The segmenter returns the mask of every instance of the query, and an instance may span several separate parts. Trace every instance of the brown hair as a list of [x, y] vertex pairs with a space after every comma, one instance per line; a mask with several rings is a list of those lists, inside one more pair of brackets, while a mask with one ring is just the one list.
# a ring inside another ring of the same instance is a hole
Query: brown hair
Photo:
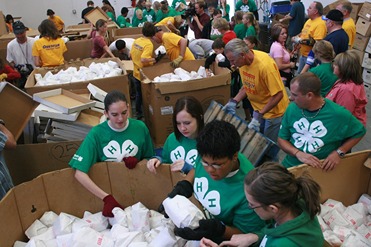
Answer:
[[335, 57], [334, 64], [338, 66], [339, 74], [339, 78], [340, 82], [345, 83], [352, 81], [356, 84], [359, 85], [363, 84], [362, 73], [362, 68], [360, 63], [359, 60], [358, 54], [351, 50], [348, 50], [344, 52], [339, 54]]
[[267, 162], [262, 165], [249, 172], [246, 176], [244, 182], [246, 191], [257, 201], [265, 206], [273, 205], [278, 203], [282, 208], [287, 210], [296, 211], [299, 209], [297, 203], [301, 198], [305, 203], [310, 216], [312, 220], [321, 209], [320, 204], [320, 187], [307, 173], [297, 178], [284, 167], [278, 163], [272, 162]]
[[313, 47], [313, 52], [317, 58], [318, 57], [321, 60], [331, 61], [334, 59], [335, 55], [335, 53], [332, 44], [328, 41], [324, 40], [320, 40], [315, 43]]
[[296, 81], [298, 84], [298, 91], [302, 94], [304, 95], [310, 92], [311, 92], [316, 96], [320, 96], [321, 88], [321, 82], [319, 78], [314, 74], [311, 72], [305, 72], [293, 78], [291, 82], [290, 81], [290, 85], [293, 85]]
[[281, 33], [282, 29], [286, 29], [286, 31], [288, 30], [287, 26], [280, 23], [278, 23], [274, 25], [273, 26], [271, 29], [271, 37], [273, 42], [276, 41], [278, 41], [279, 37]]

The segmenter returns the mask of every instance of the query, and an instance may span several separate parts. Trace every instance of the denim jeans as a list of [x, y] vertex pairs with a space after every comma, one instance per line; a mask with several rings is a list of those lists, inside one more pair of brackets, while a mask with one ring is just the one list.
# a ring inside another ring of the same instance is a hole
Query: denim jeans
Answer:
[[299, 64], [297, 72], [297, 74], [298, 76], [301, 72], [306, 63], [307, 57], [308, 56], [300, 56], [299, 60]]
[[280, 117], [268, 119], [265, 119], [264, 128], [264, 135], [271, 140], [277, 143], [278, 134], [280, 127], [282, 119], [282, 116]]

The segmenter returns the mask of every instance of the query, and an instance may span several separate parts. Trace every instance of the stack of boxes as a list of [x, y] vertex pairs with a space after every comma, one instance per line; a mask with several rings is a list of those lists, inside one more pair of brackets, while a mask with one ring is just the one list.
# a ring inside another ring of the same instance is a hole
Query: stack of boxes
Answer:
[[366, 94], [368, 99], [371, 100], [371, 44], [370, 40], [371, 32], [371, 2], [365, 2], [364, 4], [360, 3], [356, 4], [352, 4], [353, 6], [353, 10], [351, 16], [356, 22], [356, 35], [354, 44], [353, 48], [358, 54], [360, 58], [363, 69], [363, 77]]

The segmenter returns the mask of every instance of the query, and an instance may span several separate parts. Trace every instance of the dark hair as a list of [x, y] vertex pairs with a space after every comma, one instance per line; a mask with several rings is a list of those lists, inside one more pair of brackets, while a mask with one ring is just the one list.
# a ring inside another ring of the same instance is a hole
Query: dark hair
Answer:
[[112, 9], [114, 12], [114, 8], [108, 0], [102, 0], [102, 3], [109, 5]]
[[123, 15], [127, 13], [128, 13], [128, 8], [127, 7], [123, 7], [121, 10], [121, 14]]
[[138, 0], [136, 6], [136, 8], [142, 9], [143, 7], [142, 8], [142, 3], [146, 1], [147, 0]]
[[88, 1], [87, 4], [87, 6], [94, 5], [94, 2], [92, 1]]
[[225, 43], [224, 42], [221, 38], [216, 38], [218, 39], [215, 39], [212, 45], [212, 49], [221, 49], [225, 47]]
[[305, 72], [293, 78], [291, 82], [290, 81], [290, 85], [293, 85], [296, 81], [298, 84], [298, 91], [302, 94], [304, 95], [310, 92], [317, 96], [320, 96], [321, 86], [321, 82], [319, 78], [314, 74], [310, 72]]
[[286, 29], [286, 31], [288, 30], [287, 26], [284, 25], [280, 23], [278, 23], [274, 25], [273, 26], [271, 29], [271, 37], [273, 42], [276, 41], [278, 41], [279, 37], [281, 33], [282, 29]]
[[153, 37], [156, 33], [156, 29], [153, 23], [149, 22], [145, 22], [142, 29], [142, 34], [146, 37]]
[[125, 48], [126, 48], [126, 42], [124, 40], [118, 39], [120, 40], [116, 40], [115, 45], [116, 49], [120, 51], [121, 50]]
[[240, 149], [240, 138], [239, 134], [236, 129], [233, 125], [227, 122], [218, 120], [214, 120], [206, 124], [204, 128], [200, 132], [196, 140], [197, 142], [197, 150], [201, 157], [204, 156], [208, 156], [214, 159], [218, 159], [228, 157], [230, 160]]
[[222, 14], [222, 11], [219, 9], [215, 9], [211, 17], [214, 18], [216, 15], [221, 14]]
[[5, 18], [6, 23], [10, 23], [10, 21], [13, 21], [14, 23], [14, 18], [11, 16], [13, 15], [7, 14]]
[[358, 54], [351, 50], [347, 50], [347, 51], [338, 54], [335, 58], [333, 64], [338, 66], [339, 74], [339, 81], [342, 83], [346, 83], [352, 80], [355, 84], [359, 85], [363, 84], [362, 72], [362, 68], [360, 63], [359, 60]]
[[255, 46], [258, 46], [259, 45], [259, 41], [257, 37], [254, 35], [248, 35], [250, 36], [246, 36], [244, 39], [244, 40], [248, 40], [251, 44], [255, 44]]
[[102, 19], [98, 19], [96, 22], [95, 27], [97, 32], [98, 30], [99, 32], [99, 28], [103, 26], [107, 23], [107, 21]]
[[54, 40], [60, 37], [59, 31], [57, 29], [53, 21], [49, 20], [50, 19], [46, 19], [41, 22], [42, 23], [38, 26], [38, 30], [40, 34], [40, 37], [48, 37], [54, 39]]
[[177, 127], [177, 122], [176, 118], [178, 113], [184, 110], [188, 113], [194, 118], [196, 119], [197, 123], [197, 134], [202, 130], [204, 126], [203, 111], [201, 103], [195, 98], [192, 96], [186, 96], [179, 98], [176, 102], [174, 111], [172, 119], [173, 121], [174, 134], [175, 134], [177, 141], [178, 139], [179, 141], [182, 136], [180, 132]]
[[199, 8], [205, 9], [206, 5], [204, 1], [198, 1], [194, 4], [198, 4]]
[[117, 102], [122, 101], [127, 103], [127, 101], [125, 95], [119, 91], [115, 90], [112, 91], [108, 93], [107, 94], [104, 99], [104, 107], [106, 112], [108, 112], [110, 105]]
[[297, 203], [299, 199], [303, 199], [310, 216], [312, 220], [321, 209], [320, 204], [320, 186], [308, 174], [304, 174], [297, 178], [284, 167], [278, 163], [272, 162], [267, 162], [248, 173], [245, 178], [244, 183], [246, 191], [257, 201], [265, 206], [273, 205], [279, 203], [284, 209], [288, 209], [292, 211], [296, 211], [299, 209]]
[[315, 6], [316, 10], [317, 9], [319, 17], [320, 16], [324, 15], [323, 14], [323, 6], [321, 2], [315, 1], [314, 0]]
[[52, 9], [48, 9], [47, 11], [47, 15], [50, 16], [50, 15], [54, 15], [55, 13]]

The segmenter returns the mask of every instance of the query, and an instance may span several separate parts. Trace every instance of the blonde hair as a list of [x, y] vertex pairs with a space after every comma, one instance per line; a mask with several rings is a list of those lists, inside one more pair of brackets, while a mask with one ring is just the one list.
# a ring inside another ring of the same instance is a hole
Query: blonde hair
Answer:
[[313, 47], [313, 51], [316, 57], [321, 60], [323, 59], [328, 61], [332, 61], [334, 58], [335, 57], [335, 53], [332, 45], [329, 41], [321, 40], [315, 43]]
[[257, 36], [260, 30], [259, 29], [259, 25], [255, 18], [254, 14], [252, 12], [248, 12], [243, 15], [246, 16], [248, 21], [250, 22], [255, 29]]
[[230, 28], [228, 21], [223, 18], [218, 18], [213, 20], [213, 26], [215, 29], [227, 31], [231, 29]]

